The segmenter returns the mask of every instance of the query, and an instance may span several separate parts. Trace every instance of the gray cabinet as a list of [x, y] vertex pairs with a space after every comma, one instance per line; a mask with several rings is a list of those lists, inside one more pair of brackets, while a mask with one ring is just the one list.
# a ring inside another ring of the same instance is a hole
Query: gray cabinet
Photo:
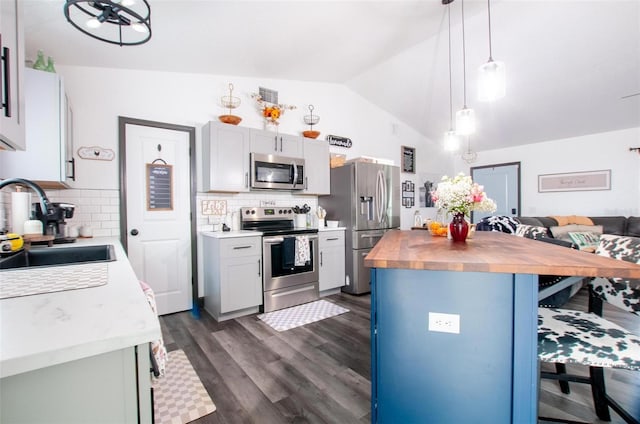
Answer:
[[296, 158], [301, 158], [303, 154], [302, 147], [302, 137], [284, 134], [263, 130], [251, 129], [251, 152], [277, 155], [280, 156]]
[[58, 74], [26, 68], [24, 72], [25, 76], [25, 96], [26, 106], [25, 115], [27, 120], [26, 133], [27, 147], [25, 151], [13, 152], [0, 152], [0, 178], [22, 177], [35, 181], [44, 188], [67, 188], [72, 186], [75, 179], [75, 160], [73, 156], [73, 113], [70, 101], [65, 92], [63, 80]]
[[262, 251], [261, 236], [250, 236], [223, 238], [203, 236], [204, 285], [204, 307], [217, 321], [221, 321], [256, 312], [262, 303]]
[[0, 5], [0, 51], [2, 66], [0, 66], [0, 85], [2, 89], [0, 93], [0, 149], [19, 150], [25, 150], [25, 103], [23, 91], [24, 49], [22, 0], [1, 0]]
[[319, 261], [320, 265], [319, 270], [319, 288], [321, 295], [324, 291], [341, 287], [345, 284], [345, 237], [344, 230], [324, 230], [319, 232]]
[[114, 423], [152, 423], [152, 410], [150, 376], [149, 345], [144, 344], [43, 368], [0, 379], [0, 423], [81, 423], [91, 422]]
[[304, 193], [308, 194], [323, 195], [330, 195], [330, 155], [328, 142], [324, 140], [317, 140], [305, 138], [303, 142], [303, 156], [305, 160], [305, 188]]
[[249, 163], [250, 141], [250, 129], [212, 121], [205, 124], [202, 129], [203, 157], [203, 191], [234, 192], [249, 192]]

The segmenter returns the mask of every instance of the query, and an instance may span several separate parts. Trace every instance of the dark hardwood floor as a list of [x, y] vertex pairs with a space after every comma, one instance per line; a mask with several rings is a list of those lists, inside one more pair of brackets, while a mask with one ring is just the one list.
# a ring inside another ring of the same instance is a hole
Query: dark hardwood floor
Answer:
[[[370, 423], [370, 348], [369, 319], [370, 296], [353, 296], [341, 293], [325, 298], [351, 310], [344, 314], [283, 332], [277, 332], [261, 322], [253, 315], [218, 323], [203, 310], [200, 318], [196, 319], [188, 312], [163, 316], [160, 320], [167, 350], [183, 349], [217, 407], [217, 411], [194, 422], [201, 424], [210, 423]], [[574, 383], [571, 395], [563, 395], [554, 382], [545, 379], [542, 383], [540, 409], [541, 415], [599, 423], [593, 411], [589, 386]], [[608, 390], [640, 415], [640, 373], [616, 370], [607, 374]], [[616, 315], [626, 327], [640, 333], [640, 317], [622, 313]], [[585, 310], [587, 293], [582, 289], [565, 307]], [[622, 423], [621, 419], [612, 412], [612, 423]]]

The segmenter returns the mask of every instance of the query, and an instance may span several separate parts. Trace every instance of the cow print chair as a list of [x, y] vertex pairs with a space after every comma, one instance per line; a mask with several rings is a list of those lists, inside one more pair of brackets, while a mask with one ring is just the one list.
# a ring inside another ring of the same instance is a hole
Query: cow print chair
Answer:
[[[564, 393], [569, 393], [569, 381], [590, 384], [596, 413], [601, 420], [610, 421], [609, 407], [628, 423], [640, 424], [637, 408], [634, 414], [626, 411], [605, 392], [604, 368], [619, 368], [640, 371], [640, 337], [602, 317], [603, 301], [636, 315], [640, 315], [640, 280], [632, 280], [617, 278], [597, 278], [589, 281], [589, 313], [566, 309], [538, 308], [538, 355], [540, 362], [556, 363], [556, 372], [541, 372], [541, 378], [559, 379], [561, 388]], [[603, 234], [595, 254], [640, 264], [640, 238]], [[589, 367], [589, 377], [567, 374], [563, 364], [581, 364]], [[540, 420], [568, 422], [567, 420], [558, 420], [540, 417]]]

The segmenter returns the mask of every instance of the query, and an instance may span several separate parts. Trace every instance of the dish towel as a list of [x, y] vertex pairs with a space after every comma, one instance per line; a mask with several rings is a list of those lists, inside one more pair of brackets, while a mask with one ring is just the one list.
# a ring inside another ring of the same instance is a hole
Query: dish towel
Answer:
[[309, 240], [308, 236], [296, 236], [295, 241], [295, 266], [303, 266], [310, 261], [310, 249]]
[[285, 237], [282, 244], [282, 267], [285, 269], [293, 269], [295, 265], [296, 253], [296, 239], [289, 237]]
[[[167, 355], [167, 351], [161, 335], [160, 339], [151, 342], [151, 349], [154, 361], [154, 375], [156, 378], [165, 374], [165, 368], [168, 356]], [[153, 312], [157, 315], [157, 310], [154, 293], [151, 287], [143, 281], [138, 281], [142, 289]]]

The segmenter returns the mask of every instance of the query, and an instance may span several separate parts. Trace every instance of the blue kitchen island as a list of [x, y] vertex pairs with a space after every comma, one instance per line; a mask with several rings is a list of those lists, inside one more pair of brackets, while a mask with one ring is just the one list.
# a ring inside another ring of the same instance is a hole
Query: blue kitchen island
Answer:
[[479, 232], [465, 243], [457, 243], [442, 237], [431, 236], [425, 231], [396, 231], [389, 231], [367, 256], [364, 264], [371, 268], [372, 423], [535, 423], [537, 419], [537, 327], [538, 275], [544, 274], [588, 277], [613, 276], [640, 278], [640, 266], [546, 243], [496, 232]]

